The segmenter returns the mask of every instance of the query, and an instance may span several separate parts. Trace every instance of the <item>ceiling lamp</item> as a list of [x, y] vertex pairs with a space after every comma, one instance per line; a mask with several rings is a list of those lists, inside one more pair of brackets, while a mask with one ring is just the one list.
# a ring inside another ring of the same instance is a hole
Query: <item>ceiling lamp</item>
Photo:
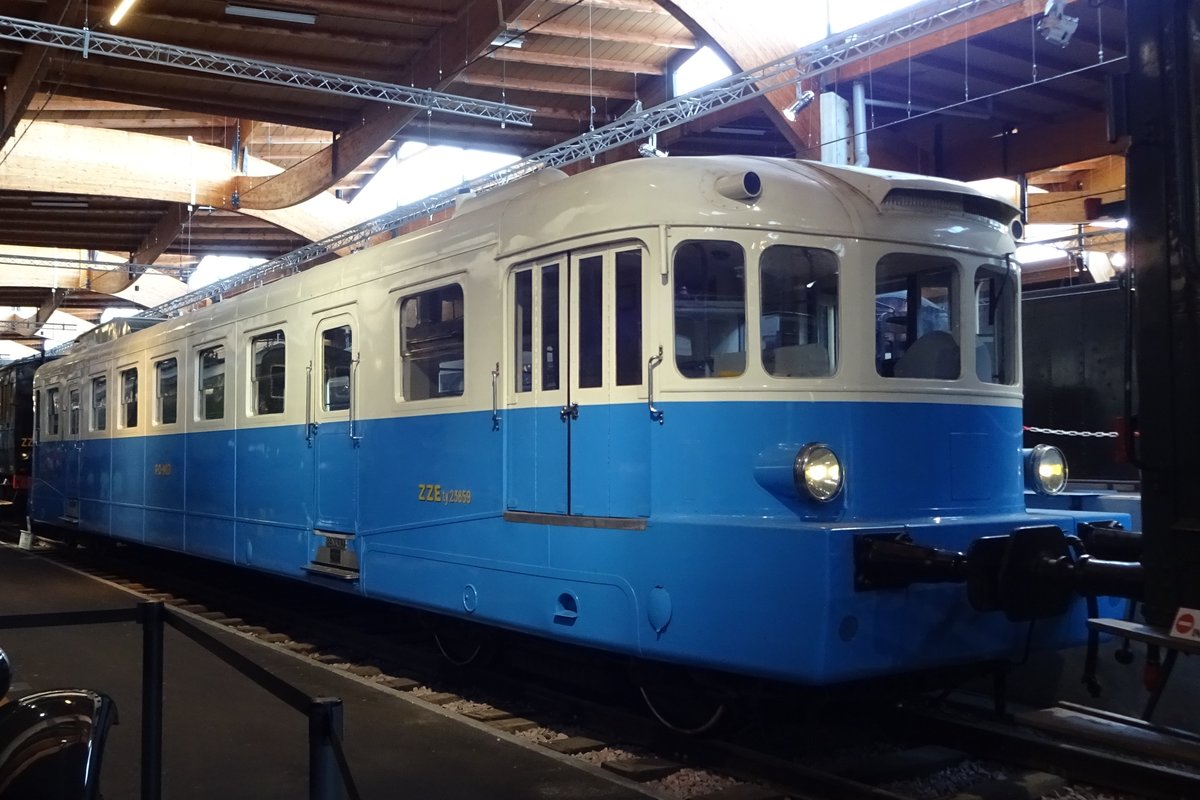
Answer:
[[119, 24], [126, 14], [137, 0], [122, 0], [112, 14], [109, 21], [111, 25], [115, 26]]
[[313, 14], [301, 13], [230, 4], [225, 7], [225, 15], [237, 16], [276, 21], [310, 25], [315, 24], [317, 17]]

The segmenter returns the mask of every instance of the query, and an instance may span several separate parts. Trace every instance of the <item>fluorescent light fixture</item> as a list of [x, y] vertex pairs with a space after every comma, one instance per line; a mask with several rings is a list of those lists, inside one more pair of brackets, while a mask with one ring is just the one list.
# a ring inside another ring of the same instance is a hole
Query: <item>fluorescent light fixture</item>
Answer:
[[30, 200], [30, 207], [43, 208], [72, 209], [85, 209], [89, 207], [88, 202], [79, 200]]
[[230, 4], [225, 7], [225, 15], [246, 17], [260, 19], [311, 25], [315, 24], [317, 17], [313, 14], [301, 13]]
[[495, 37], [489, 46], [496, 47], [505, 47], [517, 49], [521, 49], [524, 45], [525, 41], [523, 33], [519, 32], [508, 33], [506, 32]]
[[110, 17], [110, 24], [114, 26], [118, 25], [137, 0], [121, 0], [121, 1]]

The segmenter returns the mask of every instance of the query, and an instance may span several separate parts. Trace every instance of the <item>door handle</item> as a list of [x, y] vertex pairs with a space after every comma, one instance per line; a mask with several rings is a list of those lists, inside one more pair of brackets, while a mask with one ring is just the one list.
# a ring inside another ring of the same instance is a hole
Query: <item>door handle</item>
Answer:
[[569, 403], [569, 404], [562, 406], [560, 410], [560, 419], [565, 422], [569, 419], [576, 420], [578, 419], [579, 409], [578, 403]]
[[647, 365], [647, 378], [648, 388], [647, 401], [650, 418], [653, 421], [657, 421], [660, 425], [664, 424], [664, 413], [654, 405], [654, 370], [662, 363], [664, 355], [661, 344], [657, 354], [649, 359]]

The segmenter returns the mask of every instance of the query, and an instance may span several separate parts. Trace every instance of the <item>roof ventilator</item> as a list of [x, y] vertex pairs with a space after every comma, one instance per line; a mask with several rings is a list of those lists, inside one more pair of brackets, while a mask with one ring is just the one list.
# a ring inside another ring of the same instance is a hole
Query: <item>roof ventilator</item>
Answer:
[[717, 179], [715, 186], [716, 192], [729, 199], [750, 202], [755, 202], [762, 194], [762, 182], [760, 176], [755, 171], [746, 171], [746, 172], [727, 175]]

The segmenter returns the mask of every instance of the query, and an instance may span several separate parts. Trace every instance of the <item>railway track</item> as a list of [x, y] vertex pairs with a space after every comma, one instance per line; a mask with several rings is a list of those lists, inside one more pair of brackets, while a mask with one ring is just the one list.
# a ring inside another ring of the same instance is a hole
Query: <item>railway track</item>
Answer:
[[[43, 540], [40, 553], [76, 569], [271, 644], [343, 669], [388, 690], [398, 691], [642, 783], [650, 796], [688, 800], [859, 800], [954, 800], [1031, 798], [1151, 800], [1200, 797], [1200, 737], [1167, 733], [1109, 717], [1101, 743], [1075, 737], [1060, 720], [1057, 727], [1029, 716], [1000, 720], [979, 710], [918, 703], [842, 712], [854, 718], [798, 722], [793, 714], [769, 714], [745, 721], [723, 737], [679, 737], [646, 716], [628, 683], [611, 679], [624, 668], [619, 660], [599, 654], [582, 661], [574, 651], [521, 638], [488, 668], [463, 665], [469, 655], [481, 661], [494, 644], [487, 631], [431, 624], [428, 617], [373, 601], [134, 546], [70, 548]], [[1084, 709], [1065, 710], [1086, 717]]]

